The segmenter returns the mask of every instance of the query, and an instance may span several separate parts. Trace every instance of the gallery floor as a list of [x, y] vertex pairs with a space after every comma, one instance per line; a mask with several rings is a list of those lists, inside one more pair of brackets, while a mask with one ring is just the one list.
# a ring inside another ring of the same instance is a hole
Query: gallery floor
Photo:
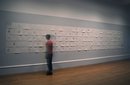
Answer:
[[54, 75], [50, 76], [48, 76], [44, 73], [46, 72], [39, 72], [31, 73], [19, 74], [4, 76], [0, 76], [0, 85], [130, 85], [130, 60], [121, 60], [123, 61], [118, 61], [106, 63], [98, 64], [94, 65], [82, 66], [78, 67], [68, 68], [57, 70], [54, 71]]

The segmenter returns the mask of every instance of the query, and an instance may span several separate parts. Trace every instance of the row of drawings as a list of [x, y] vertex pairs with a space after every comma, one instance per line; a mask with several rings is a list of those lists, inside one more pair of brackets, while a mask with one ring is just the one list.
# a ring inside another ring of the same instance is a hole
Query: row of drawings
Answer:
[[[77, 36], [56, 36], [52, 38], [57, 41], [76, 41], [74, 42], [79, 41], [122, 41], [123, 38], [121, 37], [117, 37], [119, 36], [115, 37], [117, 36], [109, 37], [94, 37], [90, 36], [92, 37], [86, 36], [79, 36], [81, 37]], [[12, 35], [14, 34], [7, 36], [6, 39], [8, 41], [29, 41], [27, 42], [32, 41], [45, 41], [45, 39], [46, 41], [45, 36], [42, 36], [38, 35], [40, 36], [35, 35], [31, 36], [33, 35]]]
[[[96, 46], [107, 45], [112, 46], [110, 45], [115, 46], [113, 45], [118, 46], [122, 46], [122, 43], [117, 41], [108, 42], [104, 41], [97, 42], [91, 41], [83, 41], [85, 42], [77, 41], [77, 42], [63, 41], [59, 42], [55, 41], [54, 44], [54, 46], [85, 46], [83, 47], [90, 46]], [[14, 47], [12, 48], [17, 47], [31, 47], [35, 46], [33, 47], [41, 46], [45, 46], [45, 42], [40, 42], [42, 41], [38, 42], [34, 42], [30, 41], [32, 42], [20, 41], [16, 42], [18, 41], [14, 42], [16, 41], [12, 42], [7, 42], [7, 47], [11, 47], [9, 48]]]
[[119, 36], [123, 34], [122, 33], [121, 31], [113, 30], [97, 29], [92, 28], [80, 27], [63, 26], [49, 25], [43, 25], [39, 24], [41, 25], [33, 24], [17, 23], [12, 23], [11, 25], [7, 26], [8, 30], [7, 28], [7, 34], [11, 34], [22, 35], [46, 35], [46, 33], [47, 33], [51, 34], [55, 36], [90, 36], [101, 37], [105, 35], [107, 38], [107, 36], [109, 37], [116, 36], [121, 37]]
[[[27, 34], [32, 35], [46, 35], [46, 33], [53, 34], [51, 35], [58, 36], [89, 36], [102, 37], [104, 35], [107, 37], [114, 36], [118, 36], [122, 34], [120, 31], [114, 31], [114, 32], [110, 30], [105, 30], [90, 28], [85, 29], [87, 28], [85, 28], [73, 27], [73, 29], [69, 27], [67, 27], [64, 29], [60, 29], [63, 28], [63, 27], [60, 26], [61, 28], [57, 27], [51, 27], [56, 29], [53, 29], [49, 28], [51, 29], [46, 29], [46, 25], [45, 27], [42, 28], [44, 29], [36, 29], [38, 28], [32, 29], [26, 29], [18, 28], [20, 29], [16, 28], [13, 28], [11, 27], [7, 29], [7, 34], [23, 35], [29, 35]], [[94, 34], [96, 35], [93, 35]]]
[[[119, 46], [117, 45], [91, 45], [93, 46], [89, 45], [91, 46], [87, 45], [89, 46], [54, 46], [54, 50], [55, 52], [58, 51], [88, 51], [92, 50], [105, 49], [115, 49], [115, 48], [119, 49]], [[33, 53], [40, 52], [45, 52], [46, 51], [45, 46], [35, 46], [37, 47], [31, 46], [33, 47], [11, 47], [6, 49], [7, 53], [22, 53], [35, 52]]]
[[7, 53], [14, 53], [33, 52], [45, 52], [45, 41], [46, 43], [45, 35], [47, 34], [51, 34], [54, 44], [54, 51], [69, 51], [84, 50], [88, 50], [107, 49], [116, 49], [123, 48], [123, 32], [118, 30], [109, 30], [93, 28], [78, 27], [66, 26], [47, 25], [37, 24], [16, 23], [15, 23], [13, 23], [8, 26], [7, 25], [6, 37], [6, 41], [7, 41], [6, 45]]

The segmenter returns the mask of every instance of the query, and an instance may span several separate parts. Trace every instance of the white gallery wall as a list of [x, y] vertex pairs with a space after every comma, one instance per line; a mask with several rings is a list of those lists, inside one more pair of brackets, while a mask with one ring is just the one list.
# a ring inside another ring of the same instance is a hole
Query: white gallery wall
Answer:
[[127, 25], [126, 21], [124, 17], [124, 12], [122, 8], [117, 6], [95, 2], [94, 1], [84, 0], [1, 0], [0, 7], [0, 16], [1, 20], [0, 27], [0, 40], [1, 38], [0, 45], [0, 59], [0, 75], [4, 75], [8, 74], [28, 72], [41, 71], [46, 70], [45, 49], [45, 34], [51, 34], [54, 42], [54, 52], [53, 63], [54, 69], [84, 65], [99, 63], [116, 60], [124, 59], [128, 58], [129, 54], [128, 47], [128, 40]]

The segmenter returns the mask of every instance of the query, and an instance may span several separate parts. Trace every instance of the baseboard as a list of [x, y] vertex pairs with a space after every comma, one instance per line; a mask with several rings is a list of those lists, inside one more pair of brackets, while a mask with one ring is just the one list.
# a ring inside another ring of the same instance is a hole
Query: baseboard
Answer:
[[[78, 59], [74, 60], [60, 61], [53, 62], [53, 65], [54, 69], [66, 68], [67, 67], [72, 67], [85, 65], [94, 64], [106, 62], [112, 61], [119, 60], [127, 59], [130, 54], [126, 54], [124, 55], [118, 55], [108, 56], [98, 57], [92, 58]], [[1, 66], [0, 69], [0, 75], [6, 75], [10, 74], [23, 73], [30, 72], [43, 71], [41, 70], [45, 71], [46, 69], [46, 63], [37, 63], [33, 64], [29, 64], [17, 65], [5, 66]]]

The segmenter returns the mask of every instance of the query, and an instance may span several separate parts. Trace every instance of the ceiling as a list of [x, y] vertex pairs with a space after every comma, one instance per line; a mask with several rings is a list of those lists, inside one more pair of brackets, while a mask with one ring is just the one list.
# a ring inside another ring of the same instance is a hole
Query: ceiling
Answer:
[[130, 0], [97, 0], [99, 1], [107, 3], [109, 3], [122, 6], [126, 6], [130, 5]]
[[[72, 2], [79, 1], [84, 1], [82, 2], [92, 1], [101, 3], [105, 3], [112, 4], [125, 6], [126, 5], [130, 5], [130, 0], [44, 0], [44, 1], [48, 1], [52, 2], [52, 1], [56, 2], [57, 1], [57, 2], [62, 1], [60, 2], [65, 1], [74, 1]], [[42, 1], [43, 0], [41, 0], [41, 1]]]
[[[125, 7], [129, 6], [130, 8], [130, 0], [78, 0], [80, 1], [84, 1], [84, 2], [88, 1], [92, 2], [90, 1], [94, 2], [92, 1], [99, 3], [108, 4], [112, 4], [113, 5]], [[72, 0], [74, 1], [76, 0]]]

